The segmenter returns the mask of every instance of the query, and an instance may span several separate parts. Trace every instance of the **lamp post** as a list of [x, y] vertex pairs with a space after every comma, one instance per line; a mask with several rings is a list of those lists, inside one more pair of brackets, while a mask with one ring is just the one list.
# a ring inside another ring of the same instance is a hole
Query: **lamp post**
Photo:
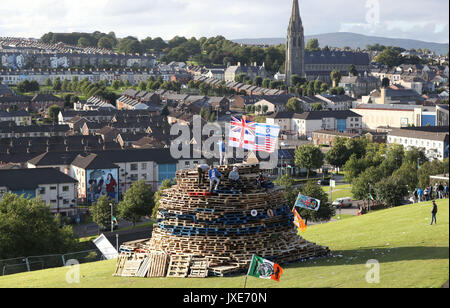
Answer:
[[114, 229], [113, 220], [113, 203], [110, 203], [111, 211], [111, 231], [112, 233]]

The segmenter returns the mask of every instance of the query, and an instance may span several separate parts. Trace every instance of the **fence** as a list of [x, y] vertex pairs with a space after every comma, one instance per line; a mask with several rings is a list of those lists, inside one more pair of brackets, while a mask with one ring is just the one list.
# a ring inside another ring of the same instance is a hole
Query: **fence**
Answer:
[[0, 276], [15, 274], [23, 272], [40, 270], [65, 266], [68, 260], [77, 260], [78, 264], [87, 263], [105, 260], [105, 258], [101, 252], [97, 249], [64, 254], [58, 254], [37, 256], [23, 257], [10, 259], [0, 260]]

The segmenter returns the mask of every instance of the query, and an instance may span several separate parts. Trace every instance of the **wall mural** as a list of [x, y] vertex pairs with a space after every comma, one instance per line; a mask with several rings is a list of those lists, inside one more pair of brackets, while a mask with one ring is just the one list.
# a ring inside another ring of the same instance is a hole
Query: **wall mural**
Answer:
[[97, 202], [100, 197], [106, 195], [111, 200], [118, 202], [118, 169], [99, 169], [95, 170], [87, 170], [87, 202], [89, 206]]

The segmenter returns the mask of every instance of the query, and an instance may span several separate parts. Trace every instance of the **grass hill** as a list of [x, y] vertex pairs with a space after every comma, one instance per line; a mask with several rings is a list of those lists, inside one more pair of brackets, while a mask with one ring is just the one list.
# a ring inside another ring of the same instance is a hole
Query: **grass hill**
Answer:
[[[305, 42], [313, 38], [317, 38], [321, 47], [328, 46], [342, 48], [348, 46], [354, 49], [359, 48], [363, 49], [368, 45], [373, 45], [377, 43], [386, 46], [394, 46], [403, 48], [407, 50], [413, 49], [424, 49], [426, 48], [438, 54], [446, 55], [449, 50], [449, 44], [436, 43], [432, 42], [427, 42], [416, 40], [379, 37], [346, 32], [337, 32], [335, 33], [330, 33], [305, 36]], [[242, 44], [259, 45], [277, 45], [286, 43], [286, 38], [260, 38], [258, 39], [241, 39], [231, 40], [234, 42]]]
[[[329, 246], [333, 256], [284, 266], [285, 271], [279, 283], [248, 277], [247, 288], [283, 288], [360, 287], [364, 288], [381, 287], [395, 288], [400, 287], [429, 287], [440, 288], [449, 278], [449, 200], [439, 200], [438, 224], [431, 226], [431, 202], [399, 207], [371, 213], [360, 217], [354, 217], [339, 221], [310, 227], [302, 236], [310, 241]], [[66, 283], [67, 268], [60, 268], [0, 277], [0, 287], [115, 287], [119, 288], [132, 287], [159, 288], [163, 287], [190, 288], [242, 288], [244, 283], [244, 276], [225, 278], [191, 279], [174, 279], [162, 278], [152, 279], [111, 277], [115, 267], [115, 260], [81, 265], [80, 269], [81, 283], [76, 285]], [[368, 284], [365, 279], [367, 271], [366, 262], [371, 259], [377, 259], [380, 265], [380, 284]]]

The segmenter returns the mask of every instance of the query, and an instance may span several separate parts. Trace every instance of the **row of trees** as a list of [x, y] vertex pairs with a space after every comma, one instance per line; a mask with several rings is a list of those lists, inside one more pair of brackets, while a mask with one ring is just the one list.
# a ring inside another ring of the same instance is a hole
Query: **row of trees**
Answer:
[[430, 175], [444, 173], [448, 172], [448, 159], [443, 162], [437, 160], [430, 162], [422, 150], [415, 148], [406, 150], [400, 145], [392, 145], [388, 148], [385, 144], [372, 143], [365, 138], [353, 139], [336, 138], [334, 146], [327, 152], [326, 159], [332, 166], [344, 168], [346, 181], [352, 183], [352, 192], [355, 198], [359, 200], [366, 200], [375, 199], [382, 202], [388, 206], [394, 206], [399, 205], [406, 196], [416, 188], [420, 187], [424, 188], [429, 185], [429, 179]]
[[109, 34], [96, 31], [92, 33], [54, 33], [50, 32], [45, 34], [41, 37], [41, 41], [48, 44], [55, 44], [60, 42], [71, 45], [82, 47], [95, 47], [107, 49], [112, 49], [117, 46], [118, 41], [114, 32], [107, 33]]
[[[79, 96], [91, 97], [96, 95], [100, 96], [114, 104], [118, 96], [113, 92], [107, 89], [109, 85], [107, 80], [100, 81], [93, 84], [88, 78], [84, 78], [83, 80], [79, 81], [78, 77], [74, 76], [71, 82], [66, 79], [63, 81], [58, 77], [52, 82], [50, 78], [46, 79], [45, 85], [52, 88], [55, 92], [65, 93], [70, 92], [74, 95], [66, 95], [64, 98], [67, 102], [72, 103], [77, 101]], [[130, 86], [132, 85], [128, 83]]]

